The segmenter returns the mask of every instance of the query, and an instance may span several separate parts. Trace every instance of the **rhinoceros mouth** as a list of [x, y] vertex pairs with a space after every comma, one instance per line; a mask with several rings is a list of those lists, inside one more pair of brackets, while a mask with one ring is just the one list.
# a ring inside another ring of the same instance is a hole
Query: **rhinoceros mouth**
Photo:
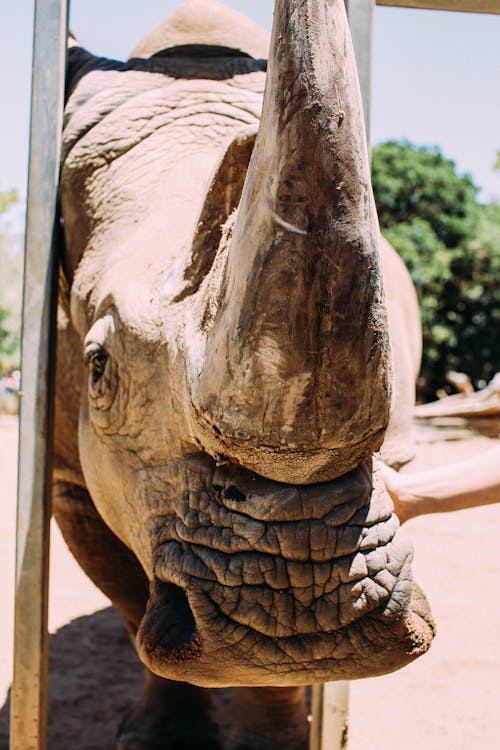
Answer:
[[184, 491], [177, 496], [168, 514], [154, 514], [155, 562], [150, 601], [138, 635], [139, 653], [148, 667], [164, 676], [212, 686], [256, 684], [279, 685], [364, 677], [394, 670], [427, 650], [433, 635], [433, 623], [425, 599], [411, 578], [412, 547], [392, 512], [392, 505], [376, 474], [372, 483], [371, 462], [332, 482], [307, 486], [282, 485], [233, 466], [217, 468], [204, 459], [183, 464]]

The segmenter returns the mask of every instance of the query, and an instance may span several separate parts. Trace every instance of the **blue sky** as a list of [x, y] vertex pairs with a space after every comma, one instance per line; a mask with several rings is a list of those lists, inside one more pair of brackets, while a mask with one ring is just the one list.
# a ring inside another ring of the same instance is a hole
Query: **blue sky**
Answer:
[[[373, 144], [390, 138], [407, 139], [420, 145], [439, 145], [445, 154], [456, 161], [461, 172], [469, 172], [482, 189], [483, 200], [500, 199], [500, 176], [493, 168], [496, 152], [500, 147], [500, 16], [495, 16], [385, 8], [377, 8], [375, 14], [371, 139]], [[33, 2], [29, 0], [0, 0], [0, 86], [3, 104], [0, 122], [0, 189], [16, 187], [24, 197], [26, 177]], [[93, 52], [114, 57], [125, 57], [142, 34], [179, 4], [179, 0], [144, 0], [137, 2], [122, 0], [72, 0], [71, 26], [83, 43]], [[269, 0], [226, 0], [227, 4], [245, 13], [267, 28], [271, 27], [273, 3]]]

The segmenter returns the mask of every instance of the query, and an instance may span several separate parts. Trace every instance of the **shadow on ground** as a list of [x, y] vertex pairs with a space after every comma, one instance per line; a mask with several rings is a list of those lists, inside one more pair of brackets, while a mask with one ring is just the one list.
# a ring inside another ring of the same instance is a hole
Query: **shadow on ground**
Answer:
[[[80, 750], [111, 750], [119, 724], [130, 705], [136, 701], [142, 689], [143, 678], [142, 667], [130, 640], [122, 617], [110, 606], [91, 615], [79, 617], [63, 627], [50, 637], [49, 709], [48, 714], [48, 749], [53, 750], [67, 750], [73, 748]], [[213, 691], [215, 716], [223, 734], [227, 733], [231, 715], [231, 691], [223, 689]], [[0, 750], [9, 750], [10, 689], [7, 700], [0, 710]]]
[[[77, 618], [51, 636], [50, 643], [49, 714], [48, 747], [52, 750], [67, 750], [72, 747], [81, 750], [110, 750], [120, 718], [140, 692], [142, 681], [142, 670], [121, 618], [111, 607], [90, 615]], [[0, 710], [0, 750], [8, 750], [8, 731], [10, 702], [8, 698]]]

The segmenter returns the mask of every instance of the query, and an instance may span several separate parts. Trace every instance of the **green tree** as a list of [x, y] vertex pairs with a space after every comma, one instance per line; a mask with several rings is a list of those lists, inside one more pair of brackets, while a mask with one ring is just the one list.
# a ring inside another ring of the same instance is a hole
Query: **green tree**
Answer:
[[[447, 286], [448, 302], [448, 317], [456, 333], [456, 346], [449, 351], [450, 364], [455, 369], [460, 369], [471, 374], [475, 382], [488, 381], [500, 368], [500, 349], [498, 345], [500, 331], [500, 204], [480, 205], [479, 224], [475, 237], [467, 243], [463, 251], [458, 250], [454, 255], [452, 263], [452, 277]], [[456, 311], [449, 309], [456, 299]]]
[[498, 339], [500, 307], [500, 293], [497, 282], [500, 269], [500, 208], [497, 204], [481, 205], [477, 200], [478, 189], [469, 176], [458, 176], [454, 162], [443, 156], [439, 150], [390, 141], [375, 148], [373, 152], [373, 187], [383, 233], [398, 251], [409, 268], [419, 296], [424, 337], [424, 349], [422, 373], [428, 382], [428, 396], [433, 397], [435, 390], [445, 384], [445, 374], [450, 368], [467, 372], [479, 386], [500, 369], [500, 352], [495, 344]]
[[3, 368], [3, 361], [5, 357], [9, 358], [17, 353], [19, 346], [19, 338], [4, 324], [8, 321], [9, 315], [9, 311], [3, 307], [0, 306], [0, 372]]
[[389, 141], [373, 149], [372, 164], [372, 180], [381, 226], [386, 229], [418, 219], [427, 221], [438, 239], [448, 248], [454, 248], [473, 237], [477, 229], [479, 217], [477, 199], [478, 190], [469, 175], [457, 176], [455, 163], [444, 157], [438, 148], [415, 147], [411, 144]]

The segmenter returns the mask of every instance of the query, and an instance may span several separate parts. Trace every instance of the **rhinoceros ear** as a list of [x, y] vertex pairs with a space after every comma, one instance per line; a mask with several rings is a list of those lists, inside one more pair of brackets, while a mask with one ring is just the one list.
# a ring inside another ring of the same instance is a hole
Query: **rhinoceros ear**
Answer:
[[258, 124], [254, 125], [236, 135], [225, 152], [214, 173], [198, 222], [192, 249], [191, 262], [185, 272], [185, 279], [190, 282], [175, 301], [180, 301], [197, 290], [210, 269], [222, 238], [223, 228], [228, 218], [239, 205], [248, 168], [258, 132]]

